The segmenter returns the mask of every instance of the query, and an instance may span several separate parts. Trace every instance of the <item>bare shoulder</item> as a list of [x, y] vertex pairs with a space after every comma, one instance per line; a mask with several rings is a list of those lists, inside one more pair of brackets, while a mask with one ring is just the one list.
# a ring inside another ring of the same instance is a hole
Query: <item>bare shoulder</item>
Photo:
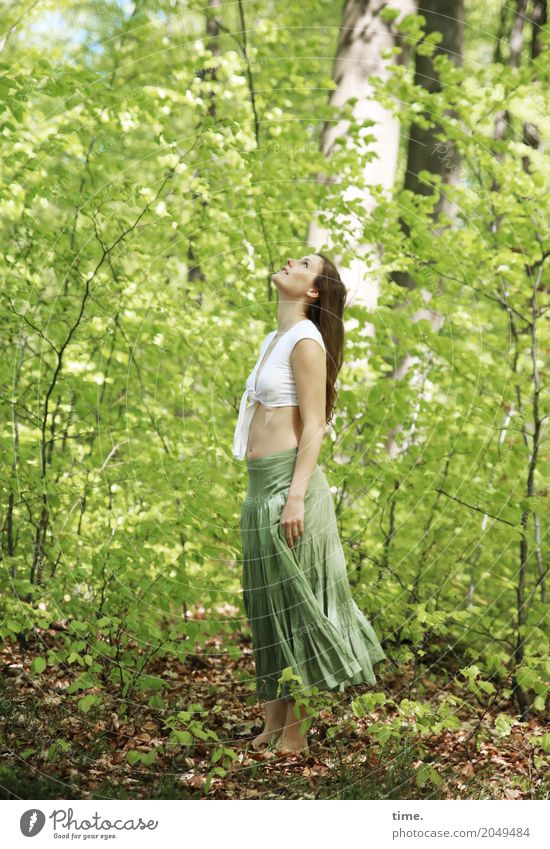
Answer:
[[317, 370], [325, 365], [326, 361], [326, 356], [324, 347], [319, 339], [307, 336], [298, 339], [293, 346], [290, 357], [293, 367], [309, 369], [309, 368]]
[[291, 341], [291, 357], [300, 356], [318, 358], [320, 354], [324, 356], [326, 352], [326, 347], [321, 333], [319, 329], [313, 321], [308, 320], [298, 327], [293, 339]]

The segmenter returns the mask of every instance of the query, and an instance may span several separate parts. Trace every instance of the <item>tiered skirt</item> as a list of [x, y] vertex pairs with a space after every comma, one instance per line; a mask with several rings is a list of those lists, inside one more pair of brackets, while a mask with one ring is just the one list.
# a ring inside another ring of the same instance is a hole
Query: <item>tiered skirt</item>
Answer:
[[352, 598], [344, 553], [339, 535], [332, 494], [323, 471], [317, 464], [305, 495], [304, 532], [290, 548], [279, 519], [286, 502], [297, 456], [297, 447], [252, 460], [247, 460], [248, 488], [241, 510], [240, 524], [243, 554], [243, 600], [251, 631], [256, 678], [256, 692], [259, 702], [290, 697], [290, 683], [278, 681], [283, 669], [291, 667], [306, 691], [313, 686], [321, 690], [341, 692], [350, 686], [365, 683], [373, 685], [377, 682], [372, 665], [387, 658], [372, 626]]

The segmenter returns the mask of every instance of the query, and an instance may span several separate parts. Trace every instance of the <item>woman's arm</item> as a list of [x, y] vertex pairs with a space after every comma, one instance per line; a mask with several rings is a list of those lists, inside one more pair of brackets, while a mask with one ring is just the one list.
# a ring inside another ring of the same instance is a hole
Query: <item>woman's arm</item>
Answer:
[[286, 504], [281, 515], [281, 520], [289, 546], [292, 547], [294, 539], [304, 532], [304, 501], [308, 486], [316, 466], [325, 430], [326, 420], [325, 410], [326, 396], [326, 356], [319, 343], [312, 339], [304, 338], [295, 345], [291, 354], [291, 362], [294, 374], [299, 406], [303, 425], [303, 429], [298, 446], [297, 458]]

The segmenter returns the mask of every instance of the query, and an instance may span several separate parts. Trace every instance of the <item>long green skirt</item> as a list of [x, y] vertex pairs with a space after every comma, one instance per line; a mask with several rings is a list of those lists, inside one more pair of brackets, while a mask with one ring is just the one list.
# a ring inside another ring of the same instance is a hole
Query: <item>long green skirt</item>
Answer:
[[365, 683], [376, 684], [372, 664], [387, 658], [372, 627], [352, 598], [344, 554], [339, 536], [332, 494], [323, 471], [317, 464], [305, 495], [304, 532], [290, 548], [279, 519], [287, 499], [297, 455], [297, 447], [247, 461], [248, 473], [248, 488], [241, 510], [240, 524], [243, 553], [243, 601], [251, 630], [256, 676], [256, 692], [259, 702], [290, 697], [289, 683], [278, 680], [284, 668], [289, 667], [298, 675], [305, 691], [314, 686], [321, 690], [341, 692], [349, 686]]

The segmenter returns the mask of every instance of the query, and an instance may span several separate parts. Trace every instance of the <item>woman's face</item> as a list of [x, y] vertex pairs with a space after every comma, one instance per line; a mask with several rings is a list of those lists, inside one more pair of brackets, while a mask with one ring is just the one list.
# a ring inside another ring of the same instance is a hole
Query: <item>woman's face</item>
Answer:
[[272, 279], [281, 294], [285, 294], [292, 297], [301, 296], [305, 296], [313, 287], [314, 280], [321, 271], [323, 261], [321, 257], [315, 254], [307, 254], [298, 259], [288, 259], [286, 264], [283, 268], [272, 275]]

